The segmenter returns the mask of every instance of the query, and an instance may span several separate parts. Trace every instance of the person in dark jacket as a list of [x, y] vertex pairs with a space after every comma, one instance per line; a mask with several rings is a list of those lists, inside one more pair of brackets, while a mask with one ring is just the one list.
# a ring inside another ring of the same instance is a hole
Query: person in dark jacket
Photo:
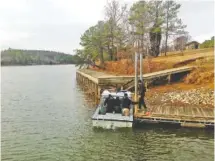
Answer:
[[113, 112], [114, 108], [114, 99], [111, 95], [110, 93], [106, 99], [105, 98], [104, 105], [107, 105], [106, 112], [111, 113]]
[[122, 111], [124, 115], [125, 111], [127, 114], [127, 110], [129, 113], [130, 107], [130, 105], [133, 104], [138, 104], [138, 102], [134, 102], [128, 98], [127, 92], [126, 94], [125, 92], [122, 102]]
[[139, 101], [139, 109], [141, 109], [142, 105], [144, 107], [145, 111], [147, 111], [147, 107], [145, 103], [145, 99], [144, 101], [146, 89], [144, 85], [143, 81], [139, 80], [138, 82], [139, 86], [139, 96], [140, 94]]
[[116, 97], [114, 105], [114, 109], [116, 113], [121, 113], [121, 102], [119, 98], [120, 97]]

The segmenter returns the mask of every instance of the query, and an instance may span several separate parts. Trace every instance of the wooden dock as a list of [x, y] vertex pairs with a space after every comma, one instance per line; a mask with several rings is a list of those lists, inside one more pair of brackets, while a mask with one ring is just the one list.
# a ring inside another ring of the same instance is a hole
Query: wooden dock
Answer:
[[[184, 74], [186, 74], [193, 70], [194, 67], [192, 66], [184, 66], [186, 67], [182, 67], [170, 69], [160, 71], [151, 73], [143, 74], [143, 78], [146, 83], [146, 85], [151, 81], [154, 79], [156, 79], [162, 77], [166, 77], [168, 80], [168, 82], [171, 82], [171, 77], [176, 74], [186, 73]], [[123, 85], [126, 83], [124, 82], [129, 82], [133, 80], [134, 80], [134, 76], [122, 75], [119, 76], [115, 75], [102, 75], [96, 74], [100, 77], [97, 77], [99, 86], [100, 85], [105, 85], [110, 84], [114, 85], [116, 84]], [[132, 84], [134, 84], [133, 82]]]
[[[77, 82], [81, 84], [84, 88], [86, 91], [87, 89], [89, 93], [95, 93], [98, 97], [99, 99], [100, 95], [100, 91], [102, 88], [106, 88], [109, 86], [114, 86], [118, 85], [119, 86], [123, 86], [123, 89], [131, 90], [132, 89], [134, 85], [133, 80], [134, 82], [134, 76], [124, 75], [114, 75], [108, 74], [101, 72], [95, 71], [88, 69], [80, 69], [82, 70], [77, 70], [76, 75]], [[195, 67], [184, 66], [186, 67], [182, 67], [164, 70], [156, 72], [145, 74], [143, 74], [143, 78], [145, 82], [146, 87], [148, 87], [148, 84], [153, 81], [160, 78], [165, 78], [168, 80], [167, 83], [171, 82], [173, 76], [177, 74], [186, 74], [190, 72]]]
[[[161, 107], [153, 106], [150, 110], [151, 115], [147, 116], [140, 111], [135, 114], [135, 120], [139, 122], [146, 123], [158, 123], [177, 124], [184, 127], [214, 127], [214, 108], [209, 108], [201, 107], [203, 108], [195, 107], [173, 107], [175, 106], [169, 107], [170, 106]], [[96, 101], [97, 103], [100, 98], [100, 92], [102, 88], [106, 88], [110, 86], [123, 85], [124, 89], [131, 89], [134, 83], [134, 76], [126, 76], [120, 75], [120, 76], [108, 74], [101, 72], [91, 70], [87, 69], [81, 69], [76, 72], [76, 77], [77, 81], [86, 93], [88, 93], [90, 97]], [[179, 68], [175, 68], [161, 71], [152, 73], [144, 74], [143, 77], [147, 85], [148, 82], [158, 79], [162, 77], [167, 78], [167, 83], [171, 81], [171, 78], [178, 74], [186, 74], [191, 71], [195, 67], [181, 67]]]
[[150, 115], [146, 116], [142, 111], [137, 112], [135, 115], [136, 120], [137, 120], [142, 123], [156, 123], [161, 124], [159, 123], [174, 124], [178, 124], [183, 127], [213, 127], [214, 125], [214, 109], [212, 108], [203, 108], [186, 106], [182, 107], [168, 106], [151, 106], [149, 112], [150, 110]]

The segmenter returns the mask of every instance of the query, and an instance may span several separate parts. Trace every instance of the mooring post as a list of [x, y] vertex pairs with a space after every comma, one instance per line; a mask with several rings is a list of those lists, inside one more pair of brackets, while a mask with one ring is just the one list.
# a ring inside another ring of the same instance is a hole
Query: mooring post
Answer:
[[[138, 55], [137, 52], [135, 52], [135, 101], [137, 101], [137, 80], [138, 80], [138, 74], [137, 74], [137, 62], [138, 62]], [[136, 108], [135, 108], [135, 113], [136, 113]], [[136, 107], [136, 106], [135, 107]]]
[[172, 83], [171, 82], [171, 74], [169, 74], [168, 77], [168, 84]]
[[137, 78], [138, 80], [137, 73], [137, 63], [138, 59], [137, 55], [138, 57], [137, 52], [135, 52], [135, 100], [137, 96]]
[[142, 72], [143, 66], [143, 55], [144, 54], [140, 53], [140, 80], [143, 81], [143, 70]]

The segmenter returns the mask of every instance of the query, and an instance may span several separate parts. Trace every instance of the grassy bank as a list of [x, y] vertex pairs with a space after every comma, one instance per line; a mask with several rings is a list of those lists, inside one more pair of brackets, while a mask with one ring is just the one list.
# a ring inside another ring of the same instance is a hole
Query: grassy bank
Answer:
[[[209, 48], [211, 49], [207, 49], [189, 50], [184, 52], [183, 54], [179, 52], [171, 52], [167, 53], [167, 56], [161, 56], [154, 58], [148, 58], [143, 60], [143, 72], [145, 73], [149, 73], [177, 67], [184, 66], [194, 66], [196, 67], [194, 71], [192, 72], [185, 78], [184, 79], [182, 83], [179, 83], [175, 86], [179, 86], [176, 88], [187, 89], [198, 87], [197, 88], [200, 86], [206, 86], [212, 89], [214, 86], [213, 87], [214, 75], [214, 49]], [[134, 62], [131, 60], [125, 59], [121, 59], [123, 60], [113, 61], [109, 61], [105, 62], [105, 70], [100, 69], [96, 68], [92, 68], [93, 70], [102, 71], [110, 74], [125, 75], [133, 75], [134, 73]], [[166, 91], [167, 90], [171, 89], [171, 86], [165, 86]]]

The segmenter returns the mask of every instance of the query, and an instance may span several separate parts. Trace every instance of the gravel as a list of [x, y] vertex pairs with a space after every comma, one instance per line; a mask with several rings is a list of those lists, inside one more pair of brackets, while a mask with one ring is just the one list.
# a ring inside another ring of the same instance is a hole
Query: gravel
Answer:
[[159, 103], [166, 104], [179, 104], [177, 105], [185, 104], [194, 105], [203, 107], [214, 107], [214, 92], [211, 88], [211, 90], [203, 88], [198, 88], [200, 89], [195, 89], [184, 91], [178, 91], [163, 93], [155, 93], [155, 92], [151, 94], [147, 97], [146, 95], [147, 102], [154, 104], [161, 104]]

